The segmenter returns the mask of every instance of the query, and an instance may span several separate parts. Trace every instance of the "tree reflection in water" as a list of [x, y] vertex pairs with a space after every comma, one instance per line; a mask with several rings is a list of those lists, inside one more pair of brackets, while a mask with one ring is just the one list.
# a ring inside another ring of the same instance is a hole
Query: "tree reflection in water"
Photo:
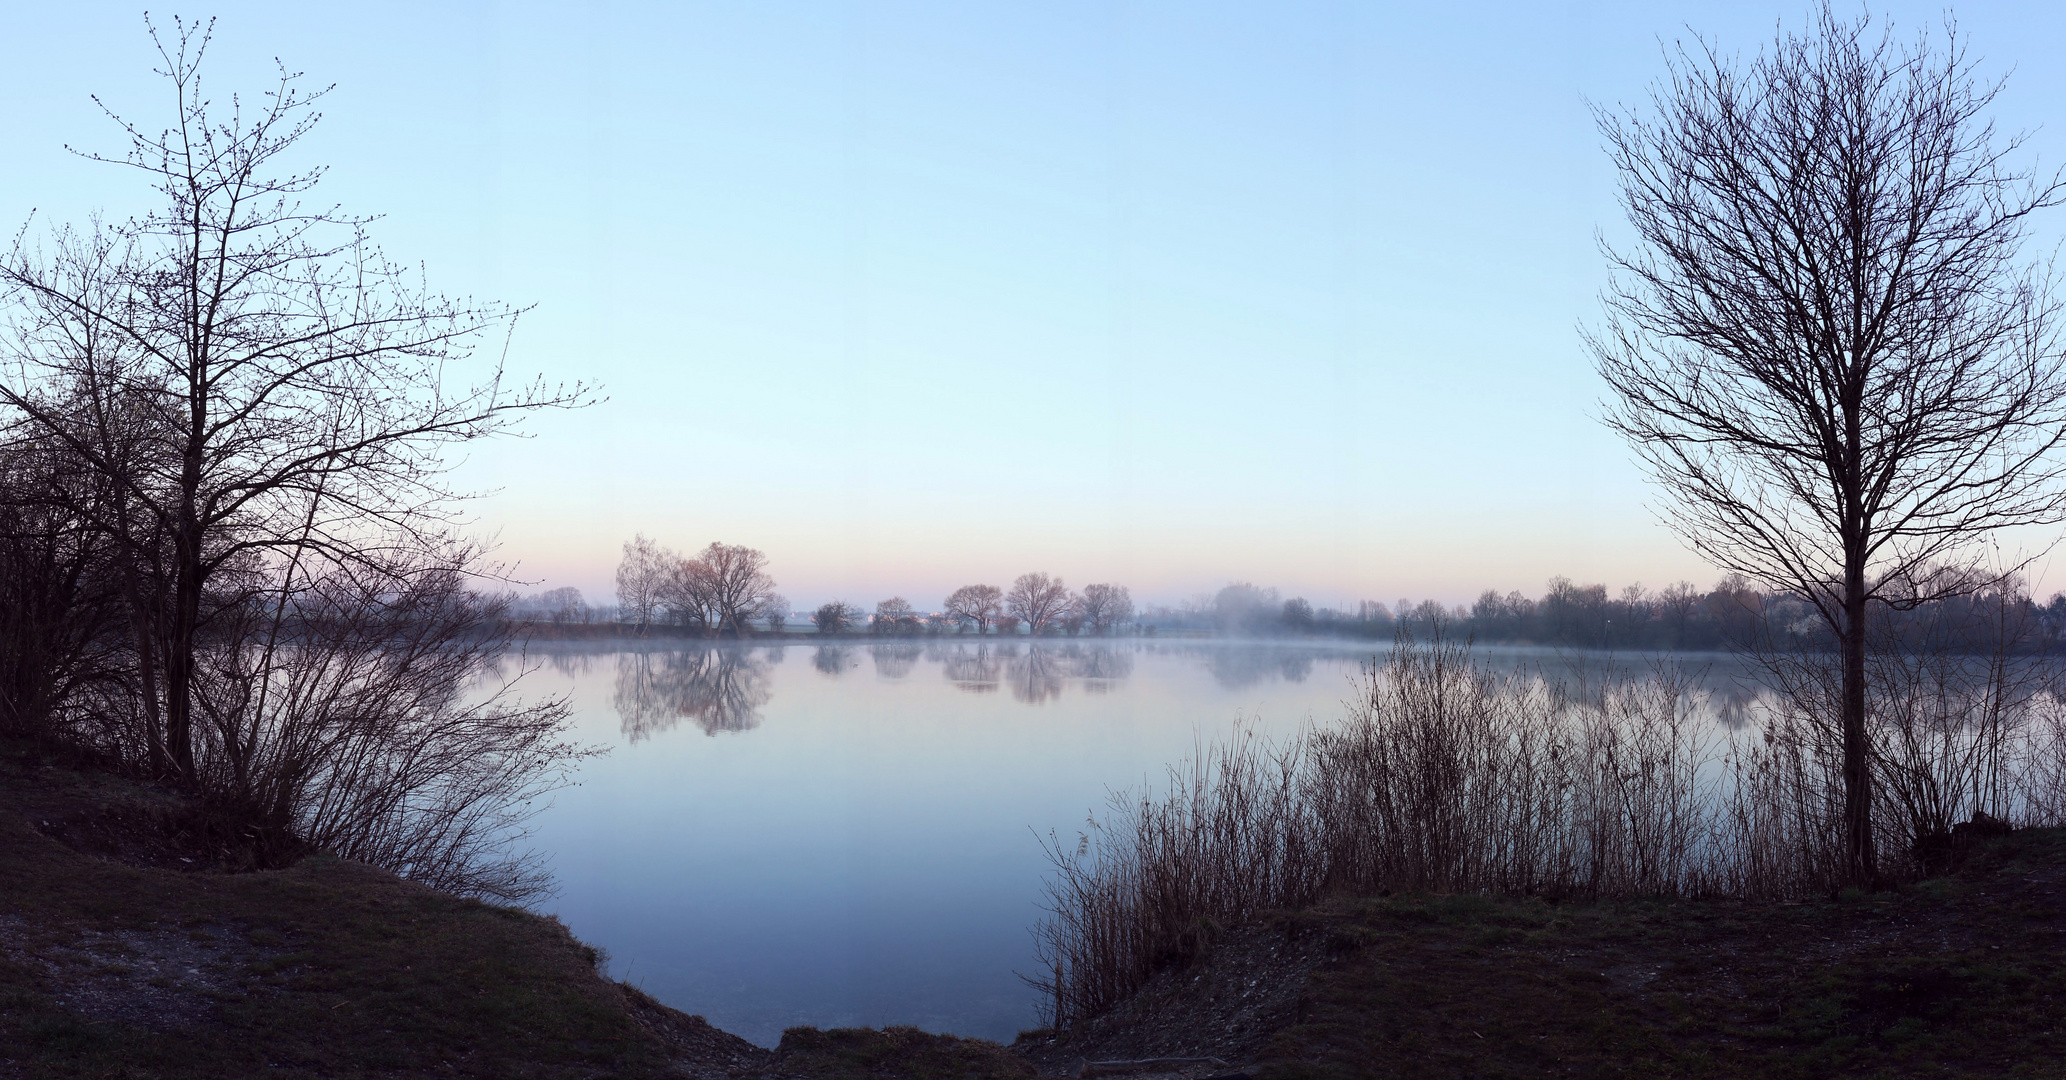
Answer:
[[[561, 649], [562, 650], [541, 650], [539, 654], [550, 669], [562, 676], [571, 678], [587, 676], [592, 670], [596, 659], [594, 654]], [[529, 659], [528, 653], [524, 659]]]
[[923, 646], [913, 642], [874, 645], [869, 647], [878, 678], [900, 679], [909, 675], [923, 654]]
[[855, 662], [852, 658], [852, 648], [841, 645], [817, 645], [814, 650], [812, 661], [813, 667], [819, 672], [828, 676], [837, 677], [853, 667]]
[[760, 710], [771, 699], [770, 664], [744, 650], [711, 647], [676, 651], [620, 653], [612, 700], [625, 734], [633, 742], [673, 728], [684, 718], [691, 719], [706, 735], [749, 730], [761, 722]]
[[1118, 683], [1130, 677], [1133, 672], [1135, 660], [1132, 652], [1109, 647], [1098, 646], [1087, 649], [1078, 662], [1078, 673], [1084, 680], [1084, 690], [1093, 693], [1105, 693], [1115, 688]]
[[1315, 658], [1310, 651], [1296, 648], [1255, 647], [1251, 648], [1225, 648], [1204, 650], [1207, 667], [1221, 687], [1230, 690], [1241, 690], [1275, 677], [1293, 683], [1302, 683], [1311, 673]]
[[1001, 663], [989, 646], [979, 644], [972, 649], [954, 648], [943, 650], [940, 658], [944, 677], [962, 691], [978, 693], [996, 692], [1000, 685]]
[[1009, 672], [1013, 698], [1027, 704], [1039, 704], [1060, 696], [1069, 672], [1068, 660], [1059, 651], [1034, 643], [1028, 647], [1024, 655], [1013, 655], [1009, 661]]

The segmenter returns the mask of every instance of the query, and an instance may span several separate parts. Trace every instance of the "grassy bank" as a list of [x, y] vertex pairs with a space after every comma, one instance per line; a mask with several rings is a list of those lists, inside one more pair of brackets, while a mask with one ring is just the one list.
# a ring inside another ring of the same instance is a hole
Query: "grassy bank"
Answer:
[[1897, 890], [1799, 904], [1665, 900], [1556, 903], [1544, 899], [1418, 894], [1336, 899], [1298, 913], [1276, 913], [1216, 937], [1199, 962], [1163, 971], [1126, 1002], [1059, 1039], [1027, 1038], [1019, 1048], [1054, 1071], [1080, 1060], [1202, 1053], [1253, 1065], [1259, 1080], [1527, 1076], [1617, 1077], [2060, 1076], [2066, 1068], [2066, 830], [2028, 830], [1988, 843], [1953, 873]]
[[683, 1059], [719, 1059], [731, 1050], [756, 1063], [752, 1047], [597, 976], [594, 954], [552, 919], [435, 892], [366, 866], [318, 854], [283, 870], [231, 874], [207, 869], [211, 851], [164, 827], [182, 812], [176, 799], [111, 778], [69, 769], [19, 744], [0, 747], [0, 1075], [165, 1077], [438, 1075], [494, 1077], [675, 1076]]

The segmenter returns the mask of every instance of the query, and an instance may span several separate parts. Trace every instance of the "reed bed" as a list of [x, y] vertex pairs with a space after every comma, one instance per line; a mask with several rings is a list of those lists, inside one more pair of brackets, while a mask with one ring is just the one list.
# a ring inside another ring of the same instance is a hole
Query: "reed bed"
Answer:
[[[1166, 789], [1119, 792], [1071, 843], [1049, 835], [1048, 917], [1035, 929], [1046, 1025], [1062, 1029], [1111, 1007], [1163, 968], [1197, 955], [1224, 928], [1266, 910], [1306, 907], [1330, 895], [1407, 891], [1530, 894], [1581, 899], [1640, 896], [1779, 898], [1827, 894], [1838, 880], [1842, 799], [1838, 749], [1812, 694], [1811, 660], [1793, 669], [1803, 682], [1761, 695], [1736, 726], [1720, 723], [1694, 677], [1672, 664], [1569, 683], [1535, 672], [1497, 673], [1440, 633], [1425, 643], [1402, 638], [1383, 661], [1366, 666], [1357, 698], [1340, 720], [1273, 741], [1241, 726], [1171, 769]], [[2022, 824], [2058, 824], [2066, 812], [2066, 712], [2042, 685], [1996, 677], [1979, 681], [1890, 680], [1877, 698], [1881, 865], [1917, 872], [1919, 840], [1977, 810]]]

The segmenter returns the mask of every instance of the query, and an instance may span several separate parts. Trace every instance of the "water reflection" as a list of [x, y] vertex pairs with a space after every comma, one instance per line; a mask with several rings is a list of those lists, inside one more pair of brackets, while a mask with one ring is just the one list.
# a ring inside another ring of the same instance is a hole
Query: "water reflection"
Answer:
[[[1222, 692], [1251, 693], [1268, 687], [1307, 684], [1318, 668], [1333, 680], [1353, 675], [1374, 657], [1369, 646], [1309, 647], [1268, 643], [1043, 640], [934, 640], [885, 642], [837, 641], [809, 646], [811, 670], [835, 680], [860, 667], [865, 655], [877, 680], [907, 681], [923, 667], [936, 666], [942, 681], [962, 692], [987, 695], [1008, 688], [1011, 700], [1030, 706], [1047, 706], [1074, 693], [1105, 695], [1125, 688], [1142, 662], [1177, 665], [1201, 673]], [[624, 642], [534, 651], [521, 659], [571, 677], [587, 677], [598, 663], [615, 666], [614, 700], [626, 734], [638, 740], [689, 719], [706, 733], [749, 730], [759, 724], [772, 693], [770, 671], [786, 662], [791, 647], [713, 644], [619, 652]], [[1727, 728], [1739, 728], [1762, 688], [1729, 658], [1689, 656], [1666, 658], [1487, 649], [1479, 659], [1497, 670], [1534, 672], [1578, 690], [1600, 678], [1641, 674], [1656, 662], [1682, 668], [1707, 691], [1707, 706]]]
[[1029, 646], [1023, 656], [1012, 656], [1008, 662], [1009, 678], [1014, 699], [1027, 704], [1040, 704], [1060, 696], [1069, 674], [1067, 659], [1056, 650], [1038, 644]]
[[994, 692], [1000, 688], [1001, 660], [988, 645], [978, 645], [972, 649], [954, 648], [942, 650], [941, 661], [943, 674], [947, 680], [963, 691], [978, 693]]
[[923, 646], [914, 642], [892, 643], [869, 646], [878, 678], [899, 679], [909, 676], [924, 652]]
[[1206, 650], [1206, 666], [1221, 687], [1228, 690], [1242, 690], [1272, 679], [1280, 679], [1293, 683], [1303, 683], [1313, 670], [1315, 655], [1311, 650], [1258, 647], [1243, 649], [1222, 649]]
[[[1036, 1002], [1010, 972], [1034, 970], [1024, 933], [1046, 864], [1026, 826], [1067, 826], [1116, 787], [1151, 779], [1241, 718], [1272, 738], [1340, 717], [1364, 663], [1386, 651], [1374, 643], [1237, 642], [1177, 639], [974, 638], [854, 638], [769, 644], [671, 640], [558, 642], [510, 657], [578, 700], [581, 743], [615, 743], [617, 752], [583, 763], [584, 786], [567, 790], [539, 826], [565, 892], [553, 909], [586, 938], [637, 964], [636, 977], [662, 999], [771, 1046], [792, 1023], [834, 1027], [907, 1023], [1003, 1039], [1032, 1024]], [[1643, 674], [1653, 663], [1683, 668], [1709, 688], [1721, 723], [1757, 723], [1759, 710], [1741, 664], [1720, 656], [1577, 656], [1546, 650], [1480, 650], [1499, 671], [1575, 684], [1606, 677], [1608, 666]], [[692, 732], [749, 731], [744, 739], [694, 739]], [[721, 822], [723, 827], [682, 829], [681, 822]]]
[[1088, 650], [1081, 656], [1079, 664], [1079, 676], [1086, 680], [1084, 688], [1092, 693], [1104, 693], [1114, 688], [1115, 684], [1128, 678], [1133, 674], [1135, 663], [1134, 653], [1130, 650], [1094, 647]]
[[691, 719], [706, 735], [750, 730], [761, 722], [761, 710], [771, 698], [770, 661], [753, 655], [750, 650], [713, 647], [680, 651], [623, 653], [618, 656], [612, 703], [620, 718], [623, 733], [634, 742], [674, 728], [683, 718]]
[[1114, 682], [1134, 674], [1134, 656], [1131, 651], [1120, 648], [1088, 648], [1076, 667], [1076, 673], [1095, 682], [1095, 686], [1085, 686], [1085, 690], [1109, 690]]
[[836, 677], [855, 666], [851, 647], [842, 645], [819, 645], [814, 648], [812, 661], [813, 667], [819, 672], [828, 676]]

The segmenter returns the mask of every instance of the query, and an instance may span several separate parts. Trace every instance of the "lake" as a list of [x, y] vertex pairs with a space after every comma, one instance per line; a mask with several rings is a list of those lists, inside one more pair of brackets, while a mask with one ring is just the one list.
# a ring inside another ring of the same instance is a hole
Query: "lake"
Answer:
[[[570, 694], [580, 742], [606, 747], [535, 821], [531, 842], [548, 855], [561, 891], [542, 906], [613, 957], [609, 971], [668, 1004], [769, 1047], [787, 1026], [903, 1025], [1005, 1041], [1036, 1023], [1037, 996], [1016, 974], [1034, 971], [1032, 941], [1046, 861], [1039, 839], [1052, 831], [1069, 843], [1112, 790], [1162, 782], [1166, 768], [1243, 721], [1270, 735], [1338, 717], [1375, 645], [1129, 640], [1106, 642], [854, 642], [765, 646], [622, 642], [532, 646], [523, 692]], [[1485, 654], [1495, 662], [1568, 666], [1570, 655], [1503, 649]]]

